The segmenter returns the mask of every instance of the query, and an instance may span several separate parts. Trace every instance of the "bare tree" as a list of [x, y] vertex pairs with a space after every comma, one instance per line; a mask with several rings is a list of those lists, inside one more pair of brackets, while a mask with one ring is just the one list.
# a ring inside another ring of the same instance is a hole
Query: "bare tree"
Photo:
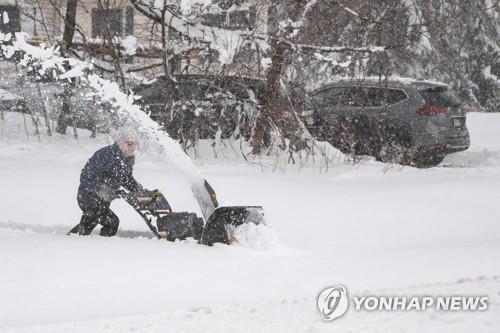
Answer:
[[[316, 1], [294, 0], [289, 3], [286, 11], [287, 15], [279, 26], [275, 33], [269, 36], [270, 44], [270, 52], [271, 64], [266, 74], [267, 82], [267, 90], [266, 97], [262, 111], [257, 121], [252, 142], [253, 154], [260, 154], [263, 148], [271, 143], [267, 140], [269, 132], [273, 123], [278, 125], [278, 119], [277, 112], [278, 112], [280, 96], [279, 91], [279, 83], [285, 62], [286, 53], [290, 50], [290, 44], [288, 40], [296, 35], [298, 22], [306, 15], [305, 11]], [[277, 6], [281, 1], [272, 1], [271, 6]], [[287, 131], [291, 128], [282, 128]], [[292, 127], [299, 128], [292, 125]]]
[[[68, 0], [66, 10], [65, 19], [62, 48], [61, 49], [63, 57], [67, 57], [69, 55], [72, 45], [76, 24], [76, 16], [78, 0]], [[63, 99], [61, 112], [58, 118], [56, 132], [62, 134], [66, 134], [66, 132], [71, 115], [71, 97], [73, 93], [74, 79], [71, 79], [70, 82], [65, 83], [62, 97]], [[67, 70], [71, 69], [69, 63], [65, 63], [65, 69]]]

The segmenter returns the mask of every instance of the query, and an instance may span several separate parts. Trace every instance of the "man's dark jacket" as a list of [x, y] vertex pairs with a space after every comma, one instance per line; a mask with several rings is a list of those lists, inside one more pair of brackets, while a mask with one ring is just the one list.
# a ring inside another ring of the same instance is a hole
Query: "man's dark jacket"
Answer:
[[102, 148], [94, 153], [94, 155], [88, 160], [81, 173], [80, 180], [80, 185], [78, 190], [79, 194], [88, 194], [98, 196], [100, 191], [107, 188], [114, 190], [118, 190], [122, 186], [128, 190], [134, 192], [142, 189], [141, 185], [136, 181], [132, 174], [135, 161], [135, 156], [128, 157], [123, 154], [116, 143]]

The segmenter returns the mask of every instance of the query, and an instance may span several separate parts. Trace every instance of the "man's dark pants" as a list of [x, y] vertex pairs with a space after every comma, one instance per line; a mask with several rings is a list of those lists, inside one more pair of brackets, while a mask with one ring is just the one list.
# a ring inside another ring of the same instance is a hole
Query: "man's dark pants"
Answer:
[[104, 201], [94, 194], [84, 191], [79, 191], [77, 197], [78, 204], [82, 211], [82, 215], [79, 226], [78, 233], [81, 235], [89, 235], [99, 223], [102, 227], [99, 234], [102, 236], [112, 236], [116, 234], [119, 226], [119, 219], [110, 208], [110, 202]]

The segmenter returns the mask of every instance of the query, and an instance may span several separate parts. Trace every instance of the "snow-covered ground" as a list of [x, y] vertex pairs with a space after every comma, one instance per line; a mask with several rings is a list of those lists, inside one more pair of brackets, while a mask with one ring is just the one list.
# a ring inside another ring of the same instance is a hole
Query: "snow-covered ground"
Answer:
[[[385, 165], [369, 160], [354, 165], [346, 164], [341, 157], [324, 173], [317, 167], [289, 168], [286, 172], [230, 159], [196, 161], [201, 171], [214, 187], [222, 204], [263, 204], [270, 229], [237, 246], [206, 247], [190, 242], [169, 243], [152, 239], [141, 219], [124, 202], [114, 202], [112, 206], [121, 219], [120, 237], [113, 238], [68, 236], [63, 234], [79, 220], [80, 212], [75, 199], [80, 170], [88, 157], [98, 148], [109, 143], [107, 138], [89, 139], [82, 132], [79, 140], [42, 137], [41, 142], [31, 134], [27, 140], [22, 117], [5, 113], [5, 120], [0, 120], [0, 332], [349, 332], [499, 332], [500, 325], [500, 114], [469, 114], [468, 121], [472, 144], [470, 150], [447, 157], [440, 167], [424, 170]], [[351, 308], [346, 315], [332, 322], [323, 322], [315, 304], [316, 296], [324, 287], [345, 284], [350, 294], [405, 295], [488, 295], [490, 307], [486, 312], [356, 312]], [[188, 185], [178, 172], [146, 152], [138, 156], [135, 172], [136, 178], [149, 188], [160, 187], [176, 210], [199, 211]]]

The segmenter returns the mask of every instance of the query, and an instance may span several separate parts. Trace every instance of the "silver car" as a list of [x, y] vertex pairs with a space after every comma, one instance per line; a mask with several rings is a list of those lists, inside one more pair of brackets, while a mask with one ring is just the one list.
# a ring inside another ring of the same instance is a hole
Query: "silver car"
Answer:
[[382, 80], [375, 78], [359, 80], [341, 80], [317, 89], [310, 94], [314, 110], [303, 113], [303, 119], [312, 135], [318, 139], [328, 141], [342, 152], [357, 155], [370, 155], [381, 161], [421, 167], [430, 167], [439, 165], [447, 154], [465, 150], [469, 147], [470, 141], [466, 123], [466, 115], [461, 103], [451, 92], [446, 84], [428, 81], [419, 81], [410, 79]]
[[27, 112], [26, 104], [24, 98], [21, 97], [6, 90], [0, 88], [0, 112], [8, 111], [21, 112]]

